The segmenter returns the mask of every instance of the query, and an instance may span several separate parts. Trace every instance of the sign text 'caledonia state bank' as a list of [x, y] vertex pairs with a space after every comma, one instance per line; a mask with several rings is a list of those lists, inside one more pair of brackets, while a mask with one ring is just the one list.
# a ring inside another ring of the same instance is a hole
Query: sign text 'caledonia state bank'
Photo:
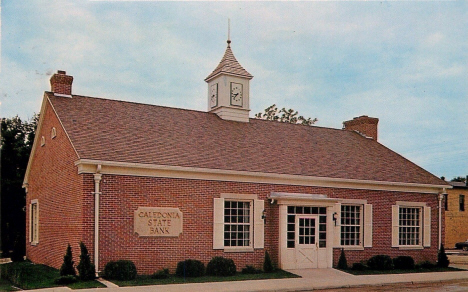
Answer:
[[146, 207], [140, 207], [134, 211], [134, 230], [139, 236], [152, 237], [178, 237], [182, 232], [183, 219], [181, 211], [177, 208]]

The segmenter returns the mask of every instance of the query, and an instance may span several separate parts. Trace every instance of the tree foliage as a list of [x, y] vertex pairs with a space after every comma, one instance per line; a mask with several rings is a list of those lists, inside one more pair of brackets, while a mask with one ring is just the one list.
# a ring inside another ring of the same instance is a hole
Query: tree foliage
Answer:
[[299, 112], [292, 109], [287, 109], [283, 107], [279, 112], [275, 103], [265, 109], [263, 113], [257, 113], [254, 117], [258, 119], [271, 120], [281, 122], [289, 123], [306, 125], [311, 126], [319, 120], [316, 118], [312, 119], [311, 117], [307, 118], [297, 113]]
[[90, 256], [87, 249], [86, 245], [82, 242], [80, 242], [80, 250], [81, 252], [80, 257], [80, 261], [77, 267], [79, 275], [79, 278], [84, 281], [93, 280], [96, 278], [95, 266], [91, 262]]
[[455, 182], [466, 182], [466, 177], [463, 177], [459, 176], [454, 178], [450, 181]]
[[27, 165], [34, 140], [39, 115], [35, 114], [30, 120], [24, 121], [17, 116], [12, 118], [1, 118], [1, 125], [1, 217], [1, 244], [0, 248], [3, 252], [5, 256], [9, 256], [17, 260], [21, 259], [25, 251], [25, 192], [22, 188], [23, 181]]
[[63, 263], [60, 269], [60, 275], [63, 276], [67, 276], [69, 275], [74, 276], [76, 275], [76, 271], [75, 271], [73, 258], [72, 253], [72, 249], [69, 243], [68, 245], [65, 256], [64, 255]]

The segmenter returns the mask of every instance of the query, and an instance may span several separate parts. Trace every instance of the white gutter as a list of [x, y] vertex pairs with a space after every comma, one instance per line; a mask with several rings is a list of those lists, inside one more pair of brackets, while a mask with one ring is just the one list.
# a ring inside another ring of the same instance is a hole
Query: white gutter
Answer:
[[94, 240], [94, 263], [96, 270], [96, 276], [98, 276], [99, 270], [98, 272], [99, 266], [99, 209], [100, 193], [101, 195], [100, 188], [100, 183], [102, 178], [101, 169], [101, 165], [97, 165], [96, 172], [94, 175], [95, 189], [93, 193], [95, 196], [95, 216], [94, 221], [95, 219]]
[[102, 165], [102, 169], [101, 173], [115, 175], [126, 175], [175, 178], [196, 179], [223, 181], [231, 181], [295, 185], [308, 186], [374, 190], [423, 193], [426, 194], [439, 194], [443, 188], [451, 188], [451, 185], [439, 184], [427, 184], [396, 182], [334, 178], [284, 174], [243, 171], [215, 169], [149, 164], [133, 163], [109, 161], [84, 159], [79, 159], [74, 163], [78, 168], [78, 174], [95, 172], [96, 165]]
[[442, 193], [438, 195], [439, 205], [439, 224], [438, 229], [439, 227], [438, 234], [438, 249], [440, 250], [442, 242], [442, 201], [444, 197], [444, 194], [446, 194], [446, 189], [444, 188]]

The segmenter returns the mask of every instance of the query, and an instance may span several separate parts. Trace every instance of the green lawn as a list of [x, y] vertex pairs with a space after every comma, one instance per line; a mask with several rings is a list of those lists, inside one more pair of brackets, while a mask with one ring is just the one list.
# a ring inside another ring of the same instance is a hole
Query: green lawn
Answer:
[[426, 269], [421, 268], [417, 269], [407, 269], [379, 270], [361, 270], [363, 271], [347, 269], [349, 270], [342, 270], [342, 271], [355, 275], [370, 275], [391, 274], [395, 274], [416, 273], [420, 273], [441, 272], [462, 271], [464, 270], [460, 269], [448, 267], [446, 268], [435, 267], [434, 268]]
[[[60, 275], [58, 270], [50, 267], [25, 261], [26, 262], [15, 262], [1, 265], [2, 273], [1, 271], [2, 282], [5, 286], [9, 286], [13, 285], [22, 289], [37, 289], [61, 286], [54, 283], [54, 282]], [[81, 281], [67, 286], [73, 289], [106, 287], [103, 284], [97, 281], [91, 281], [81, 282]], [[2, 286], [1, 287], [0, 291], [16, 291], [14, 290], [4, 290]]]
[[279, 270], [271, 273], [250, 274], [246, 274], [238, 273], [233, 276], [229, 276], [225, 277], [219, 276], [185, 277], [187, 278], [179, 277], [174, 275], [170, 275], [167, 279], [152, 279], [151, 276], [139, 276], [134, 280], [128, 281], [110, 280], [119, 286], [131, 286], [154, 285], [179, 284], [188, 283], [220, 282], [225, 281], [238, 281], [251, 280], [272, 279], [291, 278], [295, 278], [300, 277], [296, 275], [282, 270]]

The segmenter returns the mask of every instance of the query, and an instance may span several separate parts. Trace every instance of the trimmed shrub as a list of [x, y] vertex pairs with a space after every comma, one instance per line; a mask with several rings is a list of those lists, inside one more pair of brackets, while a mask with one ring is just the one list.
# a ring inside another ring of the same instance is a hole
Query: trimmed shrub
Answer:
[[90, 280], [94, 280], [96, 277], [95, 268], [94, 264], [91, 263], [90, 256], [86, 247], [84, 243], [80, 241], [80, 248], [81, 252], [80, 257], [80, 261], [77, 267], [79, 275], [80, 280], [86, 281]]
[[399, 256], [393, 259], [393, 264], [395, 269], [415, 269], [415, 264], [414, 259], [410, 256]]
[[419, 264], [419, 267], [423, 269], [432, 269], [436, 267], [437, 266], [433, 263], [429, 261], [424, 261]]
[[169, 277], [169, 269], [165, 268], [165, 269], [160, 270], [156, 272], [151, 275], [151, 278], [156, 279], [165, 279]]
[[392, 260], [389, 255], [377, 255], [372, 257], [367, 261], [367, 265], [370, 269], [377, 270], [389, 270], [393, 269], [393, 265]]
[[242, 273], [245, 274], [258, 274], [262, 273], [262, 270], [258, 269], [255, 268], [255, 267], [248, 265], [246, 267], [242, 269]]
[[231, 276], [235, 274], [236, 272], [236, 266], [233, 260], [231, 259], [226, 258], [218, 256], [217, 257], [213, 257], [207, 265], [206, 270], [206, 274], [208, 275], [219, 276]]
[[60, 285], [66, 285], [71, 284], [77, 282], [77, 278], [75, 276], [71, 275], [66, 275], [58, 278], [53, 282]]
[[360, 263], [353, 263], [352, 268], [353, 269], [351, 270], [360, 271], [366, 270], [366, 266], [364, 264]]
[[265, 273], [269, 273], [274, 271], [274, 267], [273, 265], [269, 254], [268, 251], [265, 251], [265, 254], [263, 266], [263, 270]]
[[121, 280], [126, 281], [135, 279], [137, 274], [137, 270], [133, 262], [129, 260], [119, 260], [117, 261], [111, 261], [106, 264], [104, 270], [104, 277], [107, 279]]
[[347, 262], [346, 258], [345, 253], [343, 248], [341, 251], [341, 252], [338, 263], [337, 268], [343, 270], [349, 269], [348, 268]]
[[450, 262], [445, 252], [445, 249], [443, 244], [441, 244], [441, 248], [439, 249], [438, 256], [437, 266], [445, 268], [449, 266]]
[[205, 267], [203, 263], [202, 262], [197, 260], [187, 259], [188, 260], [178, 262], [176, 270], [176, 275], [180, 277], [199, 277], [204, 275], [205, 273]]
[[63, 259], [63, 263], [60, 269], [60, 276], [65, 276], [69, 275], [74, 276], [76, 275], [76, 271], [75, 271], [73, 258], [72, 254], [72, 250], [70, 245], [69, 243], [67, 248], [66, 253]]

